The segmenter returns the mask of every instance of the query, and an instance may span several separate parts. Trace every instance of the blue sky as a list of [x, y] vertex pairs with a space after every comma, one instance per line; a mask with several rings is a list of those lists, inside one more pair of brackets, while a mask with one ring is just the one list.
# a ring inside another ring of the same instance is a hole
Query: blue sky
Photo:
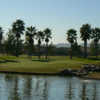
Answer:
[[100, 0], [0, 0], [0, 25], [6, 30], [11, 26], [12, 22], [16, 20], [18, 18], [20, 18], [25, 21], [26, 25], [27, 26], [32, 25], [37, 27], [37, 29], [41, 29], [42, 30], [47, 27], [51, 28], [53, 33], [53, 42], [56, 43], [66, 43], [66, 31], [70, 28], [74, 28], [78, 30], [79, 30], [80, 26], [85, 23], [88, 23], [92, 25], [92, 27], [96, 27], [96, 26], [100, 27]]

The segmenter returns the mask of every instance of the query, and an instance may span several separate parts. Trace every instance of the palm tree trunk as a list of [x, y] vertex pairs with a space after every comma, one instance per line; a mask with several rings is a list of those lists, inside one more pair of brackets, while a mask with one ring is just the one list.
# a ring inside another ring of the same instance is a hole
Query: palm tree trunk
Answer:
[[33, 39], [32, 50], [33, 51], [32, 54], [36, 52], [35, 51], [34, 41]]
[[39, 49], [39, 53], [38, 58], [40, 61], [41, 56], [40, 49], [40, 43], [38, 49]]
[[71, 43], [71, 48], [70, 55], [70, 59], [72, 59], [72, 45]]
[[95, 40], [95, 55], [97, 59], [98, 57], [98, 44]]
[[46, 43], [46, 54], [45, 58], [47, 61], [48, 57], [48, 43]]
[[20, 56], [18, 54], [19, 43], [18, 45], [19, 38], [17, 36], [17, 40], [16, 49], [16, 57]]
[[0, 42], [0, 54], [2, 50], [1, 51], [2, 48], [1, 43], [1, 39]]
[[83, 83], [82, 88], [82, 100], [89, 100], [87, 99], [86, 98], [86, 85], [87, 84]]
[[85, 40], [84, 43], [84, 58], [87, 58], [87, 40]]

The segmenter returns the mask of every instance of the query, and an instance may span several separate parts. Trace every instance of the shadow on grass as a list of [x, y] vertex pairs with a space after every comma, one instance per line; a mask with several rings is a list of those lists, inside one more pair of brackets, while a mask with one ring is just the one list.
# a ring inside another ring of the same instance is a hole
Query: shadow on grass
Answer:
[[18, 63], [18, 61], [14, 60], [1, 60], [0, 63], [6, 63], [10, 62], [14, 63]]
[[88, 57], [89, 60], [100, 60], [99, 56], [98, 58], [94, 57], [93, 57]]
[[42, 59], [38, 60], [40, 59], [36, 59], [31, 61], [42, 62], [49, 62], [51, 60], [46, 60]]

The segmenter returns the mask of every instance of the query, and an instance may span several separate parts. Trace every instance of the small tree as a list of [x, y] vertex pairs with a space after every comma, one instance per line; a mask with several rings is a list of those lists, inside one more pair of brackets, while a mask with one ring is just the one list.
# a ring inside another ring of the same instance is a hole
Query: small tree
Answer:
[[96, 52], [95, 45], [94, 46], [94, 41], [91, 41], [90, 44], [90, 54], [91, 56], [95, 56]]
[[[9, 54], [16, 56], [14, 55], [16, 55], [16, 51], [15, 51], [17, 47], [16, 46], [17, 41], [16, 40], [14, 34], [13, 35], [12, 30], [9, 30], [7, 39], [4, 43], [6, 53]], [[19, 49], [18, 47], [19, 52], [18, 50], [18, 55], [22, 53], [22, 47], [23, 43], [22, 42], [24, 41], [20, 40], [18, 41]]]
[[88, 24], [83, 24], [81, 28], [80, 27], [81, 38], [84, 42], [84, 58], [87, 58], [87, 39], [88, 41], [91, 37], [91, 26]]
[[14, 43], [15, 41], [14, 40], [15, 38], [12, 32], [12, 30], [9, 30], [7, 36], [8, 34], [7, 40], [5, 40], [4, 44], [6, 53], [9, 54], [13, 54], [13, 51], [16, 51], [12, 48], [14, 48]]
[[[15, 38], [14, 33], [13, 35], [12, 30], [9, 30], [7, 39], [4, 43], [6, 53], [9, 54], [16, 56], [16, 48], [17, 50], [18, 49], [18, 53], [17, 51], [18, 55], [19, 55], [22, 53], [23, 41], [21, 40], [17, 41]], [[18, 46], [16, 46], [17, 42], [19, 46], [18, 47], [18, 48], [16, 47]]]
[[82, 46], [78, 45], [77, 40], [73, 45], [72, 49], [73, 51], [73, 55], [79, 57], [83, 56], [82, 55], [82, 52], [81, 47]]
[[38, 57], [40, 60], [41, 56], [41, 50], [40, 52], [42, 42], [44, 38], [44, 33], [42, 31], [38, 31], [36, 37], [36, 38], [38, 41]]
[[98, 50], [99, 48], [98, 43], [100, 39], [100, 28], [94, 28], [96, 29], [92, 29], [92, 38], [94, 42], [95, 50], [95, 55], [97, 59], [98, 57]]
[[48, 44], [51, 38], [52, 38], [51, 35], [52, 33], [50, 29], [48, 28], [47, 27], [44, 31], [45, 38], [46, 48], [46, 54], [45, 58], [47, 61], [48, 57]]
[[15, 51], [16, 51], [16, 55], [18, 58], [19, 55], [18, 54], [19, 50], [18, 52], [20, 38], [22, 33], [23, 34], [24, 34], [25, 26], [23, 25], [25, 25], [23, 21], [19, 19], [17, 19], [12, 25], [12, 31], [15, 35], [16, 40], [17, 44], [16, 42], [16, 47], [17, 47]]
[[70, 58], [71, 60], [73, 55], [72, 54], [72, 47], [75, 42], [77, 38], [77, 34], [75, 33], [78, 32], [74, 29], [69, 29], [66, 34], [67, 34], [67, 39], [71, 46], [70, 54]]

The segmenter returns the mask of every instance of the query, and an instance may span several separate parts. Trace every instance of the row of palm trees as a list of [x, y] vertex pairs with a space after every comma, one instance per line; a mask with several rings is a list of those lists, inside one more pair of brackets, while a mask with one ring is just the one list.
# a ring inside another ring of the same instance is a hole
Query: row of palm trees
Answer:
[[31, 26], [27, 28], [26, 31], [26, 39], [31, 48], [32, 51], [34, 51], [34, 46], [35, 48], [34, 43], [35, 38], [36, 39], [38, 43], [38, 49], [39, 53], [38, 51], [39, 55], [39, 60], [41, 56], [40, 49], [41, 49], [41, 45], [43, 41], [44, 40], [46, 44], [46, 52], [45, 50], [46, 54], [45, 58], [48, 59], [47, 56], [48, 58], [48, 46], [49, 42], [52, 37], [51, 38], [52, 33], [50, 29], [48, 28], [47, 28], [43, 31], [37, 31], [35, 27]]
[[[20, 19], [18, 19], [14, 22], [13, 23], [11, 29], [9, 31], [10, 34], [13, 34], [14, 39], [16, 43], [15, 42], [16, 47], [15, 51], [16, 56], [19, 56], [19, 41], [21, 40], [21, 36], [25, 33], [26, 40], [25, 38], [25, 41], [27, 45], [28, 43], [28, 48], [30, 48], [29, 53], [30, 51], [31, 56], [32, 55], [35, 49], [35, 46], [34, 41], [37, 40], [38, 52], [38, 56], [40, 60], [41, 56], [41, 46], [44, 41], [45, 41], [45, 57], [47, 60], [48, 56], [48, 46], [49, 42], [52, 37], [52, 33], [50, 29], [48, 28], [47, 28], [42, 31], [38, 31], [36, 28], [36, 27], [31, 26], [26, 28], [25, 25], [24, 21]], [[98, 45], [100, 38], [100, 28], [96, 27], [97, 28], [92, 28], [91, 25], [87, 24], [83, 24], [80, 29], [80, 36], [82, 40], [83, 42], [84, 40], [84, 56], [86, 59], [88, 55], [87, 52], [87, 44], [88, 40], [92, 39], [94, 41], [96, 53], [97, 54], [95, 54], [97, 58], [98, 56]], [[70, 53], [70, 57], [72, 60], [73, 52], [73, 46], [76, 42], [77, 44], [77, 31], [74, 29], [69, 29], [66, 34], [67, 34], [67, 39], [68, 41], [71, 45]], [[1, 42], [3, 37], [3, 33], [4, 33], [2, 28], [0, 26], [0, 45], [1, 47]], [[12, 37], [9, 38], [12, 39]]]
[[[28, 43], [28, 48], [32, 49], [30, 50], [32, 51], [29, 51], [31, 55], [34, 53], [35, 46], [34, 44], [34, 40], [37, 40], [38, 44], [38, 48], [39, 60], [41, 56], [41, 55], [40, 51], [42, 42], [45, 41], [45, 47], [46, 49], [45, 54], [46, 52], [45, 58], [48, 59], [48, 46], [49, 42], [52, 37], [52, 33], [50, 29], [48, 28], [46, 28], [46, 29], [42, 31], [38, 31], [35, 27], [32, 26], [25, 28], [25, 24], [23, 20], [19, 19], [17, 19], [12, 25], [12, 26], [8, 33], [9, 41], [15, 40], [13, 42], [13, 44], [17, 45], [16, 46], [15, 51], [16, 53], [15, 54], [18, 58], [19, 54], [19, 50], [20, 44], [19, 46], [19, 41], [21, 41], [21, 37], [25, 32], [25, 38], [26, 36], [25, 42]], [[0, 45], [3, 37], [3, 33], [4, 33], [2, 28], [0, 26]], [[10, 45], [9, 42], [8, 45]]]
[[[87, 58], [88, 54], [87, 53], [87, 44], [88, 40], [92, 39], [95, 45], [95, 49], [96, 51], [95, 54], [97, 59], [98, 55], [98, 45], [100, 38], [100, 28], [97, 27], [93, 28], [92, 28], [90, 24], [83, 24], [80, 29], [80, 37], [82, 40], [83, 42], [84, 40], [84, 58]], [[70, 57], [72, 60], [72, 51], [73, 53], [72, 48], [75, 42], [76, 44], [77, 40], [77, 31], [74, 29], [69, 29], [66, 34], [67, 34], [67, 41], [71, 44], [71, 48]]]

